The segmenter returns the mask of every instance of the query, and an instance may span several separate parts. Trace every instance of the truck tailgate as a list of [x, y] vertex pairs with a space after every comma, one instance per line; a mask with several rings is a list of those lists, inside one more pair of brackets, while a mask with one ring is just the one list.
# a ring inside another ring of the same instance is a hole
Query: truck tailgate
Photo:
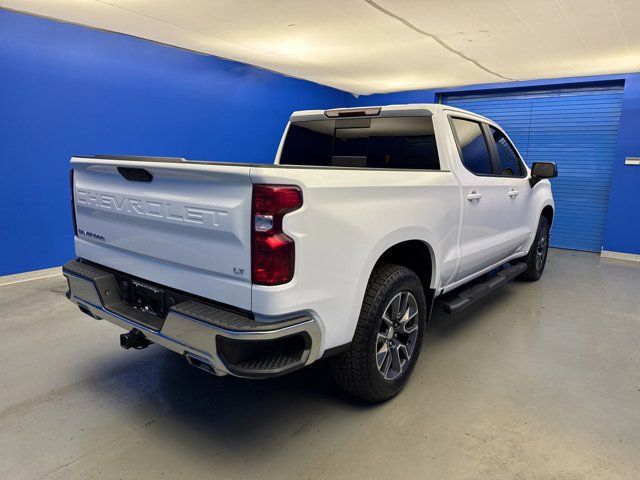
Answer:
[[179, 160], [147, 161], [126, 159], [73, 157], [71, 162], [74, 173], [73, 191], [77, 230], [75, 245], [78, 257], [160, 284], [247, 310], [251, 309], [251, 243], [250, 230], [252, 186], [250, 176], [250, 165], [188, 162]]

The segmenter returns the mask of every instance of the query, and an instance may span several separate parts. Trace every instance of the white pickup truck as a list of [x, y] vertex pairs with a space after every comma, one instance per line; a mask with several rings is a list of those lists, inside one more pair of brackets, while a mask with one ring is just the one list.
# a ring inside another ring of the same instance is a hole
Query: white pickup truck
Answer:
[[273, 165], [211, 162], [169, 158], [101, 156], [71, 158], [71, 176], [76, 258], [62, 268], [69, 285], [68, 298], [94, 319], [105, 319], [130, 331], [119, 339], [124, 348], [143, 348], [154, 342], [185, 356], [190, 364], [215, 374], [260, 378], [284, 374], [327, 356], [336, 381], [351, 394], [375, 402], [395, 396], [406, 383], [420, 354], [423, 332], [437, 296], [446, 312], [458, 312], [514, 277], [537, 281], [544, 269], [554, 206], [549, 179], [557, 175], [555, 163], [535, 163], [530, 171], [501, 127], [487, 118], [437, 103], [297, 112], [290, 117]]

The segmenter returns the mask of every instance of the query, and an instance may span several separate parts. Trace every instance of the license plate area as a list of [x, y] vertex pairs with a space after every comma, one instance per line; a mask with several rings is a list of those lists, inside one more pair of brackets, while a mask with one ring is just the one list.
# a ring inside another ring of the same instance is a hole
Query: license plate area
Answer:
[[164, 290], [136, 280], [131, 280], [130, 287], [129, 304], [134, 308], [161, 318], [165, 317], [167, 312], [166, 295]]

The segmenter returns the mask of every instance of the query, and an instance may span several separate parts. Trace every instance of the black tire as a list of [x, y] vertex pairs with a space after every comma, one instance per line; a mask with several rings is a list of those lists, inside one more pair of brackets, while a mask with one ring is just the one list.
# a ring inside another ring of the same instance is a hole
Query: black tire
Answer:
[[527, 269], [516, 278], [529, 281], [537, 281], [542, 275], [546, 264], [549, 242], [549, 224], [547, 218], [543, 216], [540, 219], [535, 238], [528, 254], [525, 258], [527, 265]]
[[[385, 264], [377, 267], [372, 274], [368, 284], [353, 340], [347, 350], [330, 359], [330, 369], [337, 384], [353, 396], [372, 402], [380, 402], [391, 398], [400, 392], [407, 382], [414, 368], [420, 352], [427, 314], [425, 294], [420, 280], [413, 271], [403, 266]], [[395, 315], [393, 309], [397, 303], [398, 307], [397, 312], [404, 309], [403, 303], [406, 298], [406, 312]], [[395, 329], [388, 319], [396, 316], [397, 325]], [[411, 354], [406, 358], [409, 344], [411, 347]], [[413, 304], [417, 309], [417, 313], [413, 308]]]

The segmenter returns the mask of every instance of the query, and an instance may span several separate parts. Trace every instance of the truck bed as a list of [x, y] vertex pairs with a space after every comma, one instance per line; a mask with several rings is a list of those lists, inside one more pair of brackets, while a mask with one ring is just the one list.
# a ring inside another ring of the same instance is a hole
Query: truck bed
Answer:
[[[325, 339], [334, 346], [350, 335], [351, 319], [357, 318], [357, 311], [347, 311], [335, 302], [336, 291], [351, 298], [361, 295], [373, 261], [390, 245], [405, 237], [425, 239], [434, 249], [434, 255], [443, 255], [442, 274], [446, 278], [454, 273], [458, 228], [450, 218], [460, 218], [459, 184], [449, 170], [426, 170], [208, 162], [161, 158], [108, 156], [74, 157], [71, 162], [74, 173], [74, 201], [77, 224], [75, 244], [78, 257], [123, 273], [253, 313], [264, 321], [294, 312], [317, 312], [341, 326], [332, 328]], [[303, 207], [284, 216], [283, 231], [295, 241], [295, 277], [287, 284], [273, 287], [251, 284], [252, 189], [255, 184], [294, 185], [302, 190]], [[152, 176], [152, 182], [125, 178], [126, 169], [143, 170]]]

